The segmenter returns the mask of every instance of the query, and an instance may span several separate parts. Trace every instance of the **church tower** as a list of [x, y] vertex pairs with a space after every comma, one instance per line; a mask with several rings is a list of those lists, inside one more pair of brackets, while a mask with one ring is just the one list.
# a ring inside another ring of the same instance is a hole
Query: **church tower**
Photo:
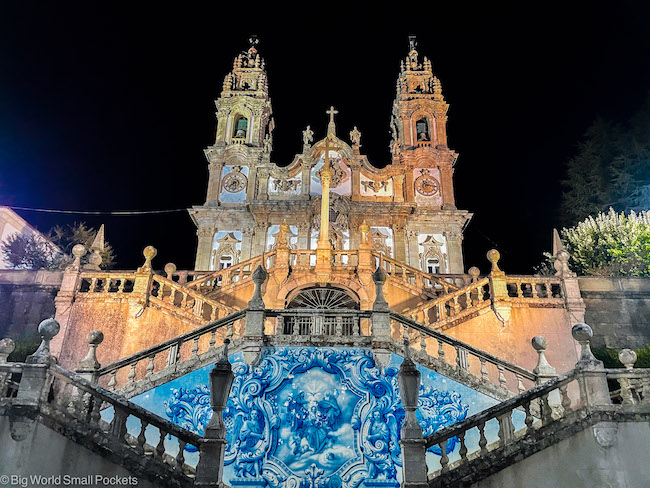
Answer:
[[391, 122], [391, 129], [393, 136], [391, 144], [393, 164], [398, 165], [403, 164], [409, 168], [406, 174], [407, 201], [415, 201], [421, 205], [436, 206], [446, 209], [456, 209], [452, 178], [454, 165], [458, 155], [448, 148], [446, 128], [448, 105], [443, 98], [441, 82], [433, 73], [431, 61], [426, 57], [420, 60], [415, 38], [410, 36], [410, 52], [402, 63], [397, 83], [397, 92], [393, 107]]
[[[265, 64], [257, 49], [259, 41], [255, 35], [249, 39], [250, 48], [235, 57], [232, 70], [225, 76], [220, 97], [215, 101], [217, 122], [215, 143], [204, 150], [208, 164], [209, 177], [205, 204], [190, 211], [197, 226], [198, 245], [195, 269], [215, 269], [237, 263], [240, 259], [242, 247], [250, 248], [250, 229], [253, 223], [248, 212], [243, 207], [244, 203], [255, 198], [256, 179], [259, 166], [269, 166], [272, 143], [273, 118]], [[237, 241], [237, 252], [226, 255], [215, 251], [226, 235], [233, 241]], [[244, 258], [251, 257], [244, 251]]]

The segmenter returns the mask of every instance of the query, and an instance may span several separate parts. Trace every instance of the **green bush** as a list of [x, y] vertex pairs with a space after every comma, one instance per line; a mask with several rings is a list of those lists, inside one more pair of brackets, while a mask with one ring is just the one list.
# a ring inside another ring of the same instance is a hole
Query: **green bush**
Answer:
[[[624, 366], [622, 364], [618, 359], [619, 350], [615, 349], [611, 349], [604, 346], [593, 348], [594, 356], [603, 362], [606, 368], [620, 368]], [[650, 368], [650, 344], [647, 344], [644, 348], [636, 349], [637, 359], [636, 363], [634, 365], [635, 368]]]

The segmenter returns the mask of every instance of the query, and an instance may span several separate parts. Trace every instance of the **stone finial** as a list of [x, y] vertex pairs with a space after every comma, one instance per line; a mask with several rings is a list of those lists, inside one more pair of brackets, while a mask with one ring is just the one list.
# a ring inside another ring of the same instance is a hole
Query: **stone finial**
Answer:
[[77, 271], [81, 269], [81, 259], [86, 253], [86, 247], [82, 244], [77, 244], [72, 248], [72, 252], [74, 259], [71, 265], [66, 268], [69, 270]]
[[173, 274], [177, 271], [177, 268], [175, 264], [170, 262], [171, 263], [167, 263], [164, 267], [164, 270], [167, 276], [167, 279], [171, 281], [172, 279]]
[[385, 298], [383, 291], [383, 287], [387, 279], [387, 275], [380, 264], [372, 275], [376, 290], [376, 298], [373, 304], [373, 310], [382, 311], [388, 311], [388, 303]]
[[548, 343], [546, 338], [542, 336], [534, 336], [531, 341], [532, 347], [538, 352], [538, 359], [537, 366], [532, 370], [536, 375], [542, 379], [556, 376], [556, 370], [548, 362], [545, 355]]
[[0, 363], [6, 362], [8, 357], [15, 349], [15, 343], [12, 339], [8, 338], [3, 338], [5, 339], [0, 340]]
[[88, 263], [84, 267], [85, 270], [96, 271], [100, 271], [100, 265], [102, 261], [102, 258], [97, 249], [93, 249], [88, 259]]
[[38, 331], [42, 339], [42, 341], [36, 352], [26, 358], [26, 363], [31, 364], [47, 364], [51, 361], [50, 344], [51, 339], [59, 333], [60, 329], [60, 325], [54, 318], [48, 318], [41, 322], [38, 327]]
[[581, 352], [581, 356], [578, 362], [578, 365], [589, 365], [602, 367], [603, 363], [594, 356], [590, 346], [590, 341], [593, 336], [593, 331], [591, 327], [583, 322], [572, 326], [572, 335], [575, 340], [580, 343], [582, 349]]
[[491, 249], [487, 254], [487, 258], [491, 263], [492, 266], [491, 271], [492, 274], [503, 274], [503, 272], [498, 266], [498, 262], [501, 256], [499, 252], [495, 249]]
[[636, 352], [630, 349], [623, 349], [619, 352], [618, 357], [619, 361], [623, 364], [625, 368], [629, 370], [633, 369], [634, 365], [637, 360], [637, 356]]
[[254, 283], [255, 287], [253, 296], [248, 303], [249, 310], [265, 310], [265, 304], [262, 297], [261, 287], [266, 280], [268, 276], [266, 271], [261, 264], [255, 269], [252, 275], [252, 279]]
[[476, 283], [477, 282], [480, 275], [480, 271], [479, 268], [473, 266], [468, 270], [468, 274], [471, 276], [472, 282], [472, 283]]
[[555, 276], [557, 276], [561, 278], [574, 277], [577, 275], [570, 270], [568, 263], [570, 258], [570, 254], [564, 249], [560, 249], [555, 256], [554, 266], [556, 270]]
[[85, 358], [80, 361], [77, 372], [97, 371], [101, 366], [97, 359], [96, 352], [98, 345], [102, 343], [104, 339], [104, 336], [102, 332], [98, 330], [93, 330], [87, 334], [87, 339], [89, 346], [89, 350]]
[[361, 134], [359, 130], [358, 130], [356, 126], [355, 125], [353, 131], [350, 132], [350, 139], [354, 146], [360, 146], [360, 142]]
[[145, 261], [142, 267], [138, 268], [137, 272], [150, 272], [152, 268], [152, 263], [151, 265], [152, 260], [157, 254], [157, 249], [152, 246], [147, 246], [143, 251], [143, 256], [145, 257]]

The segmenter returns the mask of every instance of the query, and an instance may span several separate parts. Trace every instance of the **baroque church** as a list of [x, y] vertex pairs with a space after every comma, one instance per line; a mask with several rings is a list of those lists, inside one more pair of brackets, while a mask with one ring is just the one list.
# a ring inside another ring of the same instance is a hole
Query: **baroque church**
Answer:
[[369, 227], [373, 250], [426, 273], [463, 274], [462, 234], [472, 214], [455, 208], [453, 173], [458, 154], [448, 147], [446, 129], [448, 105], [444, 100], [440, 80], [433, 74], [431, 62], [419, 54], [412, 38], [410, 52], [402, 62], [390, 124], [392, 133], [391, 160], [381, 169], [373, 165], [361, 151], [361, 135], [356, 126], [347, 137], [337, 133], [334, 107], [330, 108], [327, 134], [320, 138], [308, 127], [303, 131], [303, 149], [288, 165], [271, 163], [273, 121], [268, 81], [263, 60], [254, 43], [247, 52], [236, 57], [232, 70], [225, 78], [221, 95], [216, 101], [218, 125], [215, 143], [204, 151], [209, 164], [209, 181], [205, 205], [191, 208], [190, 213], [197, 227], [198, 242], [195, 269], [218, 270], [275, 248], [280, 225], [286, 221], [290, 227], [289, 246], [294, 249], [316, 249], [320, 233], [323, 186], [322, 177], [327, 157], [331, 174], [328, 234], [331, 248], [336, 251], [357, 250], [360, 240], [359, 228], [365, 222]]
[[[72, 248], [73, 261], [60, 276], [53, 317], [40, 322], [41, 346], [22, 363], [6, 361], [16, 346], [10, 338], [0, 340], [0, 483], [25, 486], [32, 475], [43, 475], [46, 484], [61, 485], [61, 474], [102, 484], [154, 487], [336, 488], [535, 487], [649, 486], [650, 472], [639, 456], [650, 435], [650, 370], [634, 367], [636, 353], [624, 348], [618, 356], [625, 369], [606, 369], [591, 351], [592, 329], [584, 323], [586, 307], [578, 279], [558, 238], [554, 243], [555, 275], [547, 276], [509, 275], [499, 267], [499, 251], [489, 250], [486, 262], [466, 269], [462, 251], [463, 231], [473, 214], [455, 207], [453, 177], [457, 154], [447, 146], [446, 124], [448, 107], [430, 61], [419, 53], [413, 37], [400, 68], [391, 118], [391, 160], [381, 169], [362, 154], [362, 136], [356, 127], [346, 136], [337, 132], [335, 107], [329, 108], [327, 133], [320, 136], [305, 127], [302, 150], [288, 165], [271, 162], [274, 126], [265, 65], [253, 37], [249, 50], [236, 56], [217, 100], [217, 131], [214, 144], [205, 150], [209, 170], [206, 203], [188, 209], [198, 234], [195, 270], [179, 270], [174, 263], [154, 264], [156, 248], [145, 247], [143, 265], [134, 270], [101, 271], [101, 237], [87, 250], [81, 243]], [[90, 251], [88, 265], [80, 261]]]

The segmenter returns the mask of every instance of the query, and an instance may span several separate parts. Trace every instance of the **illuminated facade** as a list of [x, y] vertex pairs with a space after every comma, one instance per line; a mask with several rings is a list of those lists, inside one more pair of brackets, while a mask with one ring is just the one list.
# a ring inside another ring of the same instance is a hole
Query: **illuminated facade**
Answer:
[[440, 80], [433, 75], [431, 63], [426, 57], [421, 58], [412, 40], [410, 51], [401, 66], [390, 126], [393, 135], [389, 165], [382, 169], [373, 166], [361, 152], [361, 134], [355, 126], [347, 141], [337, 135], [334, 106], [328, 110], [329, 122], [326, 138], [316, 141], [309, 126], [303, 133], [303, 149], [290, 164], [281, 166], [271, 161], [273, 121], [265, 64], [254, 45], [235, 59], [233, 69], [225, 78], [221, 95], [216, 102], [218, 123], [215, 143], [204, 151], [209, 164], [209, 181], [205, 205], [191, 208], [190, 213], [197, 227], [198, 242], [195, 270], [218, 270], [274, 249], [280, 225], [286, 220], [290, 228], [289, 247], [296, 249], [316, 249], [320, 230], [321, 173], [325, 162], [325, 145], [328, 140], [331, 171], [329, 217], [329, 239], [333, 250], [357, 250], [360, 243], [360, 227], [364, 221], [369, 225], [374, 249], [400, 262], [429, 273], [463, 273], [462, 242], [463, 229], [471, 217], [470, 213], [456, 209], [453, 185], [453, 171], [458, 155], [447, 146], [446, 126], [448, 105], [444, 100]]

